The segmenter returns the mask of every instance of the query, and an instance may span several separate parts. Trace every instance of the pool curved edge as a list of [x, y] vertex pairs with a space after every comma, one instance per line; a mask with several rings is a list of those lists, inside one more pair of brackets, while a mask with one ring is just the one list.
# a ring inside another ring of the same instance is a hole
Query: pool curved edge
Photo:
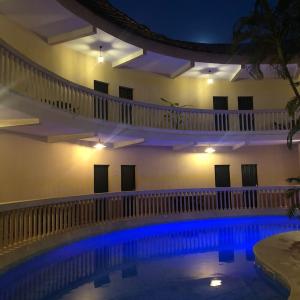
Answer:
[[256, 263], [267, 273], [272, 277], [280, 282], [290, 289], [290, 294], [289, 300], [300, 300], [300, 231], [292, 231], [286, 233], [278, 234], [265, 239], [257, 243], [254, 247], [254, 251]]
[[0, 275], [21, 263], [33, 257], [58, 247], [72, 243], [96, 235], [108, 233], [119, 230], [128, 229], [142, 226], [159, 224], [177, 221], [196, 220], [201, 220], [214, 218], [227, 217], [258, 216], [275, 216], [286, 215], [286, 209], [257, 209], [256, 211], [250, 210], [213, 211], [199, 214], [200, 213], [183, 213], [175, 215], [166, 215], [155, 217], [151, 216], [142, 218], [133, 218], [99, 225], [90, 227], [86, 227], [59, 234], [44, 237], [43, 239], [33, 240], [24, 244], [17, 245], [13, 248], [8, 249], [0, 252]]

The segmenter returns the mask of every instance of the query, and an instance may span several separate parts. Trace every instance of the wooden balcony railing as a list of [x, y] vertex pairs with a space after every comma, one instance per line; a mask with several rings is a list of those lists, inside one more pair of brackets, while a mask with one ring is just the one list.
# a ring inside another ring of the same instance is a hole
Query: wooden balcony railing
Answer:
[[291, 128], [293, 124], [293, 120], [285, 110], [262, 110], [240, 111], [236, 110], [224, 111], [220, 110], [192, 109], [169, 107], [122, 99], [104, 94], [79, 85], [64, 79], [55, 74], [50, 72], [22, 55], [7, 45], [4, 41], [0, 40], [0, 84], [1, 84], [21, 94], [60, 110], [68, 112], [75, 115], [134, 126], [176, 130], [207, 131], [241, 131], [245, 132], [262, 131], [276, 131], [287, 130]]
[[241, 188], [207, 188], [183, 190], [168, 190], [146, 191], [127, 192], [96, 194], [55, 199], [39, 200], [2, 204], [0, 206], [0, 253], [22, 244], [78, 229], [95, 226], [117, 221], [137, 219], [160, 216], [169, 216], [181, 214], [199, 214], [207, 212], [233, 211], [242, 212], [246, 210], [255, 212], [260, 209], [270, 209], [287, 208], [292, 205], [300, 205], [300, 190], [291, 198], [286, 198], [286, 192], [290, 187], [245, 187]]

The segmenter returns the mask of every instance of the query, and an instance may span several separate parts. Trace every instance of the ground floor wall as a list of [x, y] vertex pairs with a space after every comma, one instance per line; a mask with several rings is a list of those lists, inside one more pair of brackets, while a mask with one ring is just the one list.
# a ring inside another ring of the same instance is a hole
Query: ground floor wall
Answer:
[[275, 146], [250, 146], [241, 148], [235, 151], [214, 154], [175, 152], [167, 148], [147, 147], [130, 147], [117, 150], [109, 149], [99, 150], [89, 147], [67, 143], [59, 143], [51, 144], [32, 139], [28, 137], [0, 131], [0, 203], [27, 199], [57, 197], [92, 193], [94, 182], [94, 165], [100, 164], [109, 165], [109, 191], [120, 191], [121, 183], [121, 165], [136, 165], [136, 190], [215, 187], [214, 165], [230, 165], [230, 174], [231, 186], [242, 186], [241, 169], [241, 164], [257, 164], [258, 185], [286, 185], [286, 178], [299, 175], [300, 166], [298, 146], [289, 151], [285, 145]]

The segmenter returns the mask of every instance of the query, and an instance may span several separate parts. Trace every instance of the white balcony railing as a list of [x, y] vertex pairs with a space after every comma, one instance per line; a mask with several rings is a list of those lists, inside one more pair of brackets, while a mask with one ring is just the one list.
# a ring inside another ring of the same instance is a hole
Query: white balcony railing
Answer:
[[37, 200], [4, 204], [0, 204], [0, 253], [9, 251], [20, 245], [70, 231], [124, 220], [128, 220], [185, 214], [202, 214], [208, 212], [229, 212], [233, 211], [239, 213], [246, 211], [251, 213], [263, 209], [286, 209], [293, 205], [300, 205], [300, 189], [290, 198], [286, 198], [286, 191], [291, 187], [244, 187], [240, 188], [208, 188], [176, 190], [139, 191], [98, 194], [43, 200]]
[[247, 132], [256, 131], [276, 131], [287, 130], [291, 128], [293, 124], [293, 120], [285, 110], [258, 110], [244, 111], [232, 110], [228, 111], [216, 110], [178, 108], [169, 107], [122, 99], [101, 93], [66, 80], [36, 64], [7, 45], [4, 41], [0, 40], [0, 83], [21, 94], [60, 110], [68, 112], [75, 115], [134, 126], [176, 130], [209, 131], [243, 131]]

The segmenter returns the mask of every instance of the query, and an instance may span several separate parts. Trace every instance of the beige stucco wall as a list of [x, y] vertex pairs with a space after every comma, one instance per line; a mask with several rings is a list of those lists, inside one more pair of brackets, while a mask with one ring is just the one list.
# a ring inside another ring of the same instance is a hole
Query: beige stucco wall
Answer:
[[254, 109], [280, 108], [284, 108], [286, 101], [291, 97], [291, 91], [286, 81], [278, 80], [266, 80], [260, 81], [248, 80], [235, 82], [231, 83], [224, 80], [217, 81], [212, 85], [208, 85], [205, 80], [182, 77], [175, 79], [171, 79], [158, 75], [148, 73], [122, 69], [112, 69], [109, 63], [97, 64], [96, 59], [81, 54], [70, 49], [63, 45], [50, 46], [34, 34], [24, 29], [12, 22], [2, 15], [0, 15], [0, 37], [28, 57], [50, 70], [72, 81], [89, 87], [93, 87], [93, 80], [99, 80], [104, 81], [109, 83], [109, 93], [118, 97], [118, 88], [120, 85], [134, 88], [134, 99], [142, 101], [162, 104], [160, 98], [162, 97], [185, 104], [189, 104], [201, 108], [212, 108], [212, 96], [229, 96], [229, 108], [233, 109], [237, 108], [237, 96], [254, 96]]
[[299, 170], [298, 151], [297, 147], [291, 152], [284, 146], [254, 147], [245, 147], [233, 152], [209, 154], [199, 153], [182, 153], [163, 148], [135, 147], [116, 150], [106, 150], [98, 151], [93, 148], [65, 143], [49, 144], [18, 135], [0, 132], [0, 202], [39, 198], [84, 194], [93, 192], [93, 164], [109, 164], [109, 191], [120, 191], [120, 164], [136, 164], [136, 180], [137, 190], [154, 189], [183, 188], [214, 187], [214, 164], [229, 164], [231, 173], [231, 186], [241, 186], [241, 164], [248, 163], [258, 164], [258, 177], [259, 185], [286, 185], [285, 178], [297, 175]]

